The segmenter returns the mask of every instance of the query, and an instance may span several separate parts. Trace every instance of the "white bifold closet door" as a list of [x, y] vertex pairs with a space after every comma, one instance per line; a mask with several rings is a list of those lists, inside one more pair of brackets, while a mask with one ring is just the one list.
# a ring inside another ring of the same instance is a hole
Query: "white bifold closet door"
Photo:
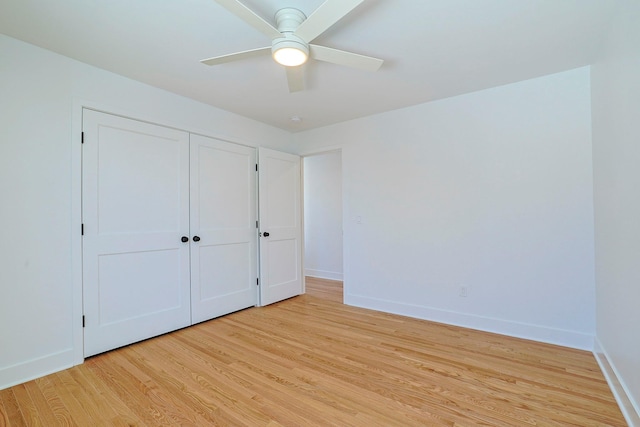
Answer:
[[252, 306], [257, 305], [257, 258], [256, 149], [191, 134], [191, 228], [192, 232], [191, 257], [191, 291], [192, 323], [196, 323]]
[[85, 316], [84, 344], [85, 357], [186, 326], [191, 323], [190, 294], [189, 244], [181, 241], [181, 236], [189, 236], [189, 133], [84, 109], [83, 114], [83, 278], [83, 308]]
[[160, 126], [84, 109], [83, 116], [83, 308], [85, 317], [84, 356], [96, 354], [257, 304], [256, 150]]

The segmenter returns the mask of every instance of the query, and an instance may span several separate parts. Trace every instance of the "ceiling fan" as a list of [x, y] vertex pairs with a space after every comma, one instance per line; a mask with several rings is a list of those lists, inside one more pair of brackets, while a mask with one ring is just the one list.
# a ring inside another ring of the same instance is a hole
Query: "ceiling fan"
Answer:
[[368, 71], [377, 71], [384, 61], [380, 59], [309, 43], [366, 0], [327, 0], [307, 18], [304, 13], [294, 8], [286, 8], [278, 10], [275, 15], [276, 27], [266, 21], [238, 0], [214, 0], [218, 3], [253, 27], [269, 37], [272, 41], [271, 46], [234, 53], [201, 60], [202, 63], [211, 66], [253, 57], [271, 54], [274, 60], [285, 67], [290, 92], [296, 92], [304, 89], [303, 75], [301, 66], [310, 57], [316, 60], [323, 61]]

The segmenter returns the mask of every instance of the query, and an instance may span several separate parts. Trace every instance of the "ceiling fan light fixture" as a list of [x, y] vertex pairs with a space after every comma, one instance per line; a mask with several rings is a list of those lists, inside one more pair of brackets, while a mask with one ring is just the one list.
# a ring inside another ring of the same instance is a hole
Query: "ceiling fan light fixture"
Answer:
[[304, 42], [296, 40], [290, 36], [288, 37], [274, 40], [272, 47], [272, 55], [275, 61], [283, 66], [292, 67], [302, 65], [307, 61], [309, 54], [309, 48]]
[[275, 61], [284, 66], [297, 66], [301, 65], [305, 63], [308, 57], [304, 52], [296, 48], [289, 48], [285, 47], [278, 50], [273, 54]]

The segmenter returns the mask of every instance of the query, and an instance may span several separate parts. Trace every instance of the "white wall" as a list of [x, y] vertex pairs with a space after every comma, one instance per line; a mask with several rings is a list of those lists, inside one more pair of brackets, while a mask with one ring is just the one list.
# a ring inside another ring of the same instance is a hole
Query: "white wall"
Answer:
[[[595, 328], [592, 169], [589, 68], [584, 68], [369, 117], [294, 135], [294, 144], [308, 151], [319, 150], [324, 146], [342, 146], [344, 207], [345, 303], [591, 350]], [[461, 285], [467, 288], [467, 297], [459, 296]]]
[[596, 331], [602, 363], [613, 371], [612, 386], [623, 402], [623, 408], [631, 425], [640, 425], [640, 133], [640, 1], [623, 1], [619, 7], [602, 59], [592, 67], [595, 225], [597, 326]]
[[304, 225], [305, 247], [305, 275], [335, 280], [343, 280], [342, 223], [342, 164], [340, 150], [309, 156], [303, 159], [304, 171]]
[[83, 104], [249, 145], [262, 145], [278, 149], [291, 138], [288, 133], [224, 111], [171, 94], [0, 35], [0, 271], [0, 388], [70, 366], [82, 358], [81, 311], [81, 285], [78, 278], [78, 261], [80, 242], [80, 152], [81, 108]]

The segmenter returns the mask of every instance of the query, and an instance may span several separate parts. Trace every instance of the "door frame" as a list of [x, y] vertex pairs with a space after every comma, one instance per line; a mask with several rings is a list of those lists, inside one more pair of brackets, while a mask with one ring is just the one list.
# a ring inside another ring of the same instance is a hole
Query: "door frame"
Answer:
[[82, 317], [83, 313], [83, 265], [82, 261], [83, 249], [81, 229], [82, 223], [82, 147], [83, 111], [87, 102], [73, 98], [71, 133], [71, 239], [71, 267], [72, 289], [72, 314], [73, 324], [72, 328], [73, 364], [78, 365], [84, 363], [84, 347]]

